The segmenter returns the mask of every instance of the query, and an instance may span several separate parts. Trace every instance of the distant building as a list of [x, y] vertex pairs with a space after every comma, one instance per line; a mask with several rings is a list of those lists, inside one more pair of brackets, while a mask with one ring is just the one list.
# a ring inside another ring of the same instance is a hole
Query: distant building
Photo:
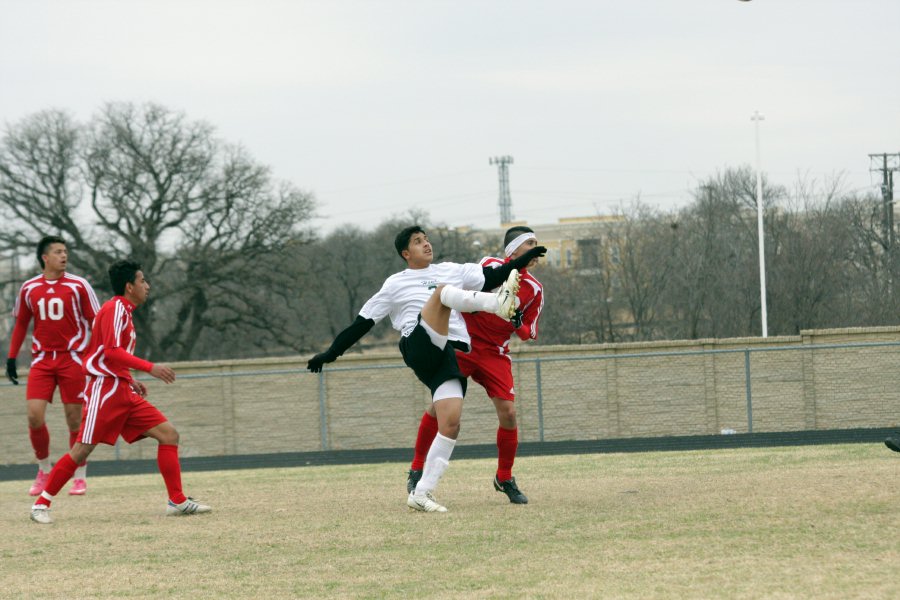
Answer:
[[[494, 248], [490, 240], [502, 239], [505, 232], [508, 228], [518, 225], [525, 225], [534, 230], [540, 244], [548, 248], [545, 264], [562, 269], [594, 269], [599, 267], [603, 249], [610, 227], [623, 221], [623, 217], [616, 215], [597, 215], [593, 216], [560, 218], [556, 224], [530, 224], [525, 221], [516, 221], [504, 224], [498, 229], [470, 230], [469, 235], [484, 248], [486, 254], [502, 253], [502, 247]], [[618, 258], [614, 255], [609, 258], [615, 262]], [[609, 248], [614, 253], [619, 248]]]

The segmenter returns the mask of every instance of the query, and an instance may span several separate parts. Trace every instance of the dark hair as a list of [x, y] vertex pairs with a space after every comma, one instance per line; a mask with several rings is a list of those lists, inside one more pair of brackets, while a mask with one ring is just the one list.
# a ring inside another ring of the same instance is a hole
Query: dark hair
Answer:
[[127, 282], [135, 284], [136, 273], [142, 269], [141, 265], [135, 261], [127, 259], [114, 261], [108, 270], [110, 281], [114, 294], [119, 296], [124, 295]]
[[534, 233], [533, 229], [526, 226], [515, 226], [508, 229], [505, 234], [504, 241], [504, 247], [514, 240], [516, 238], [524, 233]]
[[58, 236], [45, 236], [38, 243], [36, 252], [38, 261], [42, 270], [45, 266], [45, 264], [42, 257], [46, 252], [49, 246], [56, 243], [67, 245], [64, 239]]
[[428, 234], [418, 225], [412, 225], [401, 230], [397, 235], [395, 239], [395, 246], [396, 250], [402, 259], [402, 252], [408, 249], [409, 243], [412, 236], [417, 233]]

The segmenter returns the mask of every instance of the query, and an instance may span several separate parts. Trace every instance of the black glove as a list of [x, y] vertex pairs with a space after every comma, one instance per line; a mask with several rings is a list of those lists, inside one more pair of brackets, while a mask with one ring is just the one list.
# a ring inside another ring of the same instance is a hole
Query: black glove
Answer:
[[6, 368], [6, 374], [9, 380], [15, 385], [19, 384], [17, 372], [17, 362], [16, 358], [8, 358]]
[[510, 321], [516, 329], [520, 328], [523, 323], [524, 314], [521, 310], [517, 309], [516, 310]]
[[539, 245], [529, 250], [523, 255], [528, 262], [536, 258], [544, 257], [548, 248]]
[[307, 369], [313, 373], [317, 373], [321, 372], [324, 364], [333, 362], [337, 357], [333, 355], [330, 351], [325, 351], [327, 352], [320, 353], [311, 358], [308, 362]]
[[532, 260], [545, 256], [547, 248], [543, 246], [536, 246], [526, 252], [521, 256], [512, 261], [511, 261], [515, 268], [519, 270], [526, 268]]

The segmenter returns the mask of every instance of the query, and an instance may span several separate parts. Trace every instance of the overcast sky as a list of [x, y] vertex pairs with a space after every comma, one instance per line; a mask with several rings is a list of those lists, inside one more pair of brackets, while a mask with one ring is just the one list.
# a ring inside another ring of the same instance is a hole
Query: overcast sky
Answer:
[[368, 228], [412, 208], [426, 209], [433, 220], [452, 225], [498, 226], [497, 170], [487, 162], [490, 156], [513, 155], [510, 177], [514, 217], [536, 224], [555, 222], [557, 218], [607, 213], [639, 194], [645, 202], [668, 209], [686, 204], [699, 181], [721, 169], [755, 163], [754, 109], [766, 116], [760, 127], [762, 166], [770, 180], [789, 186], [802, 173], [821, 180], [843, 172], [848, 189], [874, 190], [879, 178], [870, 172], [869, 152], [900, 152], [899, 2], [895, 0], [739, 0], [353, 1], [176, 1], [0, 0], [0, 120], [4, 126], [40, 109], [63, 108], [85, 121], [106, 101], [157, 102], [214, 125], [222, 139], [244, 145], [257, 160], [272, 167], [274, 175], [313, 193], [320, 204], [317, 224], [325, 233], [344, 223]]

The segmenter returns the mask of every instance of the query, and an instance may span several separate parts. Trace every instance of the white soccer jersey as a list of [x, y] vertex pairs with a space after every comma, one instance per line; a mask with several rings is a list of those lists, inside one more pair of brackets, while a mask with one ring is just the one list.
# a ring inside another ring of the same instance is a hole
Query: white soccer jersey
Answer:
[[[359, 312], [360, 316], [377, 322], [389, 315], [393, 327], [406, 337], [414, 328], [422, 308], [438, 285], [448, 285], [467, 290], [481, 290], [485, 282], [481, 265], [473, 263], [462, 264], [446, 262], [430, 265], [423, 269], [406, 269], [389, 277], [378, 292], [368, 300]], [[468, 344], [470, 340], [465, 323], [460, 314], [455, 310], [451, 312], [448, 339], [462, 341]]]

